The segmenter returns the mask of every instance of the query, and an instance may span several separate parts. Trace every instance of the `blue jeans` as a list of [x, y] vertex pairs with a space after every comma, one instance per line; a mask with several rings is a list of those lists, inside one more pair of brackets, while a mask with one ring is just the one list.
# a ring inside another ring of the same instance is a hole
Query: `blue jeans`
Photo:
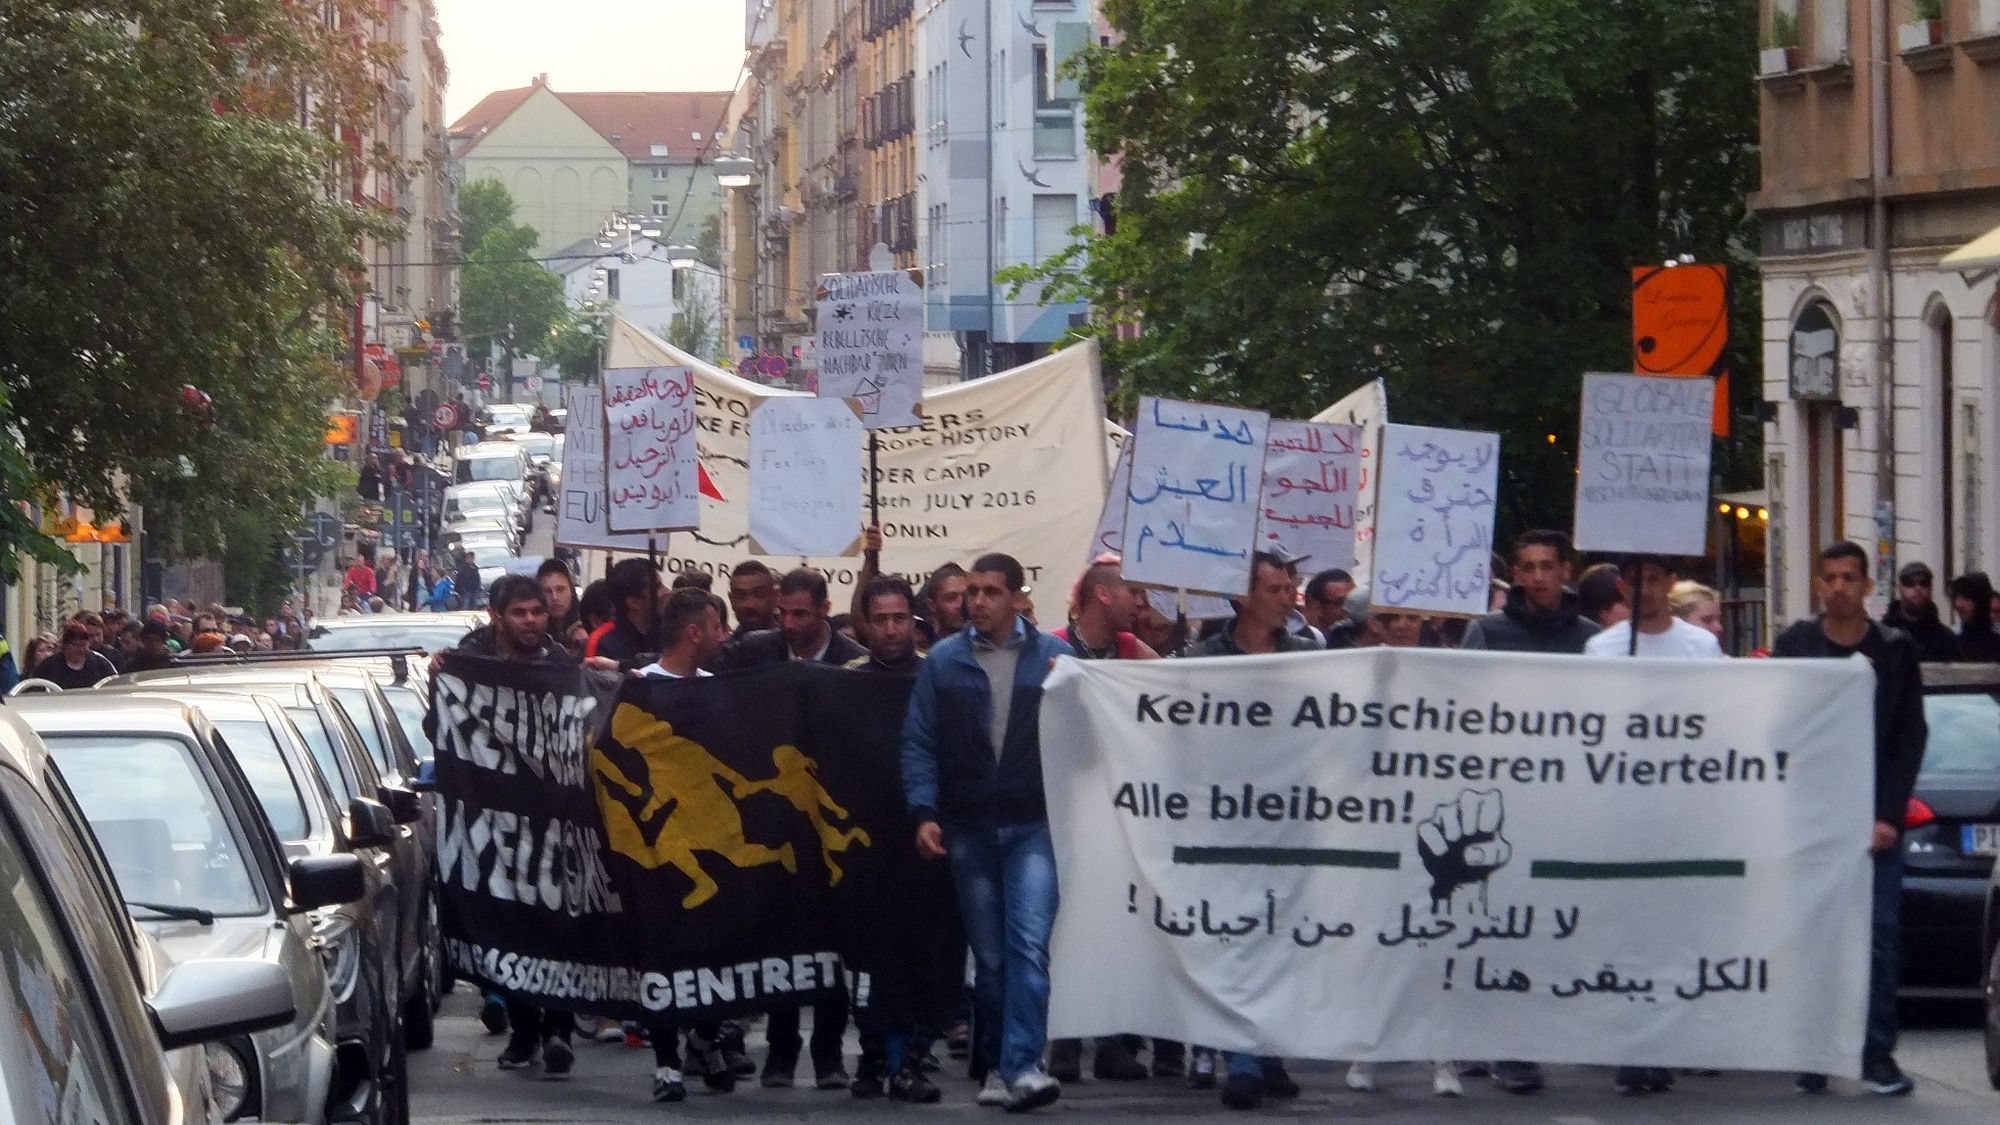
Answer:
[[1864, 1063], [1891, 1059], [1897, 1043], [1896, 993], [1900, 975], [1900, 895], [1904, 862], [1901, 839], [1873, 857], [1872, 918], [1870, 980], [1864, 1044]]
[[1049, 990], [1049, 942], [1059, 898], [1049, 825], [1043, 822], [988, 829], [946, 828], [945, 837], [975, 971], [974, 982], [975, 1027], [981, 1051], [1008, 1084], [1036, 1068], [1046, 1043]]

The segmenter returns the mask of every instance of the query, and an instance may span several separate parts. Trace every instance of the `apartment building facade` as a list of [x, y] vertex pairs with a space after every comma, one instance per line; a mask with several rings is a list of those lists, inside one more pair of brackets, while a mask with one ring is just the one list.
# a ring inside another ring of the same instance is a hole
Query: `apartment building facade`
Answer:
[[1764, 44], [1758, 77], [1764, 181], [1750, 202], [1761, 221], [1762, 318], [1771, 618], [1776, 623], [1813, 613], [1810, 579], [1816, 550], [1841, 537], [1871, 546], [1879, 597], [1891, 596], [1896, 568], [1920, 560], [1944, 577], [2000, 564], [1991, 472], [2000, 439], [2000, 333], [1996, 333], [1995, 270], [2000, 268], [1999, 236], [1968, 246], [2000, 226], [2000, 0], [1942, 0], [1936, 20], [1911, 0], [1764, 0], [1760, 12]]

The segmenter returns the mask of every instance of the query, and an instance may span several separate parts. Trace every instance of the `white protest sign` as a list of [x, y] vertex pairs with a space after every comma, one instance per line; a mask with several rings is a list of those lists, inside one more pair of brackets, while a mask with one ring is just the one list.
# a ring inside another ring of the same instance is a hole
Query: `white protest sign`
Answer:
[[[1007, 552], [1022, 562], [1030, 583], [1068, 585], [1076, 576], [1104, 500], [1109, 456], [1095, 345], [1083, 343], [1003, 373], [929, 392], [922, 425], [878, 432], [883, 571], [921, 585], [932, 570], [951, 560], [962, 563], [987, 551]], [[606, 351], [613, 366], [674, 365], [693, 367], [701, 462], [713, 487], [702, 496], [700, 529], [675, 537], [665, 564], [673, 574], [693, 571], [722, 577], [743, 560], [757, 558], [782, 571], [798, 565], [798, 556], [758, 556], [748, 540], [751, 415], [759, 402], [790, 395], [739, 378], [688, 355], [627, 320], [613, 319]], [[812, 556], [808, 561], [827, 576], [835, 605], [845, 605], [852, 592], [859, 561], [839, 556]]]
[[1372, 573], [1373, 543], [1375, 533], [1376, 477], [1379, 471], [1382, 427], [1389, 421], [1385, 382], [1377, 378], [1358, 388], [1313, 416], [1310, 420], [1319, 423], [1342, 423], [1357, 426], [1361, 434], [1361, 457], [1355, 515], [1355, 563], [1351, 571], [1359, 580]]
[[613, 532], [650, 531], [695, 528], [699, 521], [699, 508], [692, 371], [685, 367], [616, 368], [604, 372], [604, 386], [607, 475], [607, 524]]
[[1085, 560], [1086, 565], [1101, 554], [1122, 554], [1125, 497], [1129, 489], [1134, 443], [1128, 438], [1120, 446], [1112, 466], [1107, 495], [1099, 515], [1097, 527]]
[[1857, 1074], [1868, 983], [1873, 677], [1865, 661], [1676, 661], [1382, 649], [1168, 661], [1059, 661], [1045, 688], [1040, 719], [1045, 744], [1066, 747], [1043, 763], [1061, 902], [1051, 945], [1050, 1036], [1134, 1033], [1265, 1055], [1361, 1060], [1490, 1059], [1530, 1053], [1543, 1062]]
[[563, 449], [561, 488], [558, 501], [555, 545], [577, 548], [601, 548], [639, 553], [646, 552], [648, 536], [643, 533], [619, 535], [610, 532], [606, 522], [605, 428], [593, 421], [605, 416], [601, 387], [583, 383], [567, 383], [564, 388], [568, 417], [575, 421], [569, 426]]
[[924, 287], [906, 270], [824, 275], [818, 293], [814, 362], [817, 373], [817, 392], [821, 397], [854, 399], [861, 404], [862, 420], [869, 430], [920, 424], [923, 392]]
[[1293, 555], [1309, 557], [1311, 571], [1354, 565], [1356, 500], [1361, 480], [1361, 434], [1359, 426], [1274, 420], [1270, 423], [1262, 485], [1257, 543], [1261, 550], [1279, 546]]
[[1243, 594], [1248, 588], [1269, 419], [1264, 412], [1145, 396], [1131, 440], [1135, 450], [1125, 510], [1123, 572], [1127, 579], [1152, 585], [1226, 594]]
[[862, 447], [866, 439], [862, 423], [847, 399], [790, 397], [766, 399], [750, 414], [749, 535], [755, 553], [779, 556], [851, 555], [858, 550], [861, 532]]
[[1488, 611], [1494, 519], [1496, 511], [1499, 438], [1495, 434], [1391, 424], [1383, 428], [1370, 596], [1372, 604], [1380, 609], [1433, 614], [1483, 615]]
[[1714, 381], [1706, 378], [1680, 378], [1617, 374], [1585, 374], [1581, 403], [1574, 537], [1580, 550], [1690, 556], [1706, 554]]

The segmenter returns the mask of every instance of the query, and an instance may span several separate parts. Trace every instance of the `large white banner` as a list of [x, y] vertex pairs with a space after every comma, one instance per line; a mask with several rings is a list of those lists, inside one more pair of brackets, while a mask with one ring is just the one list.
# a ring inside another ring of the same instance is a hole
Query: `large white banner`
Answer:
[[[1004, 550], [1023, 562], [1046, 620], [1061, 620], [1063, 591], [1078, 574], [1105, 496], [1109, 457], [1095, 346], [1081, 344], [1006, 373], [926, 393], [922, 426], [877, 431], [884, 570], [920, 582], [945, 561], [967, 564], [981, 553]], [[628, 321], [613, 320], [606, 359], [610, 366], [676, 365], [694, 368], [699, 460], [719, 500], [704, 486], [699, 530], [667, 536], [664, 552], [672, 572], [693, 569], [724, 577], [737, 562], [756, 557], [782, 571], [807, 562], [828, 575], [835, 606], [846, 606], [860, 560], [835, 556], [761, 556], [752, 551], [748, 532], [750, 417], [754, 404], [779, 392], [752, 384], [689, 356]]]
[[1697, 556], [1707, 552], [1713, 396], [1717, 382], [1711, 379], [1598, 373], [1584, 375], [1580, 413], [1574, 539], [1579, 550]]
[[1046, 791], [1062, 898], [1052, 945], [1051, 1036], [1130, 1032], [1278, 1056], [1375, 1060], [1530, 1057], [1547, 1062], [1858, 1073], [1868, 978], [1873, 678], [1866, 661], [1674, 661], [1383, 649], [1155, 662], [1061, 660], [1047, 682], [1041, 716]]

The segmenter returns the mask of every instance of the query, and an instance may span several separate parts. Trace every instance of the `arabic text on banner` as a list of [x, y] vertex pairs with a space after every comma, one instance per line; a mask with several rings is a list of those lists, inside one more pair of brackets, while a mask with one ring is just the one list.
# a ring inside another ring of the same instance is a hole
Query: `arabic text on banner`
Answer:
[[1500, 444], [1495, 434], [1391, 424], [1383, 428], [1370, 602], [1379, 609], [1481, 616], [1488, 611]]
[[[954, 1010], [963, 984], [963, 947], [948, 870], [916, 857], [900, 787], [896, 742], [911, 680], [797, 662], [683, 680], [626, 678], [612, 697], [582, 670], [449, 654], [432, 684], [437, 753], [440, 914], [446, 955], [455, 971], [553, 1008], [643, 1021], [668, 1012], [683, 1023], [825, 996], [852, 973], [854, 1003], [892, 1023], [941, 1024]], [[932, 920], [917, 936], [896, 920], [913, 914]]]
[[697, 527], [700, 511], [697, 476], [694, 395], [691, 369], [684, 367], [615, 368], [604, 372], [607, 523], [612, 532], [659, 531]]
[[647, 551], [647, 537], [644, 533], [612, 534], [608, 529], [605, 510], [606, 492], [603, 426], [591, 423], [605, 414], [601, 387], [574, 381], [563, 388], [568, 417], [576, 421], [569, 427], [563, 449], [561, 487], [558, 499], [556, 545], [571, 547], [611, 549], [639, 553]]
[[1151, 585], [1225, 594], [1244, 594], [1250, 584], [1250, 557], [1255, 538], [1269, 416], [1259, 411], [1145, 396], [1141, 401], [1131, 441], [1135, 449], [1125, 504], [1123, 571], [1126, 578]]
[[750, 442], [750, 537], [757, 553], [785, 556], [846, 555], [858, 550], [862, 521], [861, 493], [864, 481], [862, 449], [867, 435], [847, 400], [833, 398], [776, 397], [764, 400], [752, 414]]
[[1352, 572], [1359, 580], [1372, 573], [1376, 489], [1375, 478], [1379, 470], [1382, 427], [1389, 421], [1385, 382], [1377, 377], [1311, 417], [1311, 422], [1351, 424], [1358, 427], [1361, 434], [1361, 458], [1355, 516], [1355, 561]]
[[819, 396], [860, 402], [864, 427], [871, 430], [920, 424], [923, 389], [924, 288], [907, 270], [825, 275], [822, 279], [817, 304], [815, 351]]
[[1277, 546], [1311, 561], [1310, 571], [1352, 566], [1355, 560], [1355, 510], [1361, 475], [1361, 430], [1353, 425], [1273, 420], [1270, 425], [1259, 509], [1258, 548], [1267, 550]]
[[1865, 660], [1708, 662], [1374, 649], [1345, 652], [1144, 662], [1059, 660], [1042, 705], [1045, 779], [1062, 899], [1052, 945], [1051, 1036], [1135, 1033], [1277, 1056], [1372, 1060], [1502, 1058], [1527, 1052], [1544, 1062], [1857, 1074], [1868, 983], [1873, 676]]
[[[1073, 581], [1104, 500], [1108, 455], [1095, 345], [1081, 344], [1010, 371], [926, 394], [924, 421], [918, 426], [877, 432], [884, 571], [921, 585], [930, 572], [947, 561], [964, 562], [984, 551], [1005, 551], [1021, 561], [1035, 585]], [[782, 572], [799, 564], [798, 556], [757, 555], [748, 540], [750, 417], [758, 402], [783, 395], [697, 361], [627, 321], [614, 320], [606, 354], [613, 365], [690, 365], [695, 371], [696, 416], [702, 460], [720, 498], [703, 496], [700, 529], [674, 538], [667, 564], [675, 573], [689, 569], [722, 576], [745, 558], [759, 558]], [[807, 561], [827, 576], [835, 605], [846, 606], [854, 585], [857, 559], [815, 555]]]
[[1613, 374], [1586, 374], [1581, 402], [1575, 513], [1575, 541], [1580, 550], [1696, 556], [1706, 554], [1709, 517], [1709, 474], [1715, 381], [1707, 379]]

